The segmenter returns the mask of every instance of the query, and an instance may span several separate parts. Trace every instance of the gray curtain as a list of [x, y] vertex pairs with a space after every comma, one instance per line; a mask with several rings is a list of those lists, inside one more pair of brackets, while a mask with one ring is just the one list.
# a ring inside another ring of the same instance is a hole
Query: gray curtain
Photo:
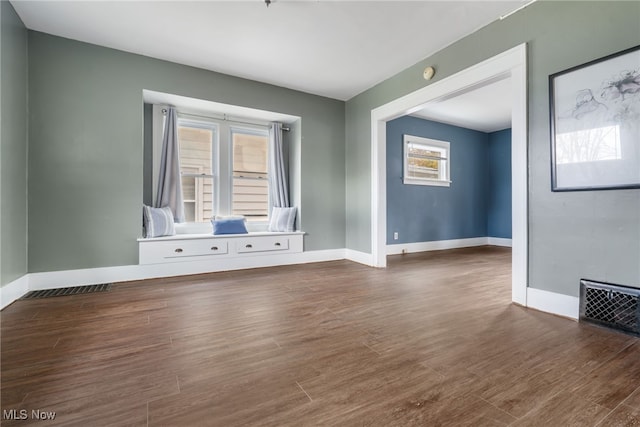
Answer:
[[283, 155], [283, 144], [282, 125], [279, 123], [272, 123], [269, 131], [270, 139], [269, 149], [270, 169], [269, 178], [271, 201], [272, 207], [290, 207], [289, 200], [289, 194], [286, 170]]
[[156, 201], [156, 207], [170, 207], [174, 215], [175, 222], [184, 222], [184, 214], [183, 197], [181, 183], [178, 140], [177, 131], [177, 113], [175, 107], [169, 107], [164, 122], [162, 152], [159, 173], [158, 185]]

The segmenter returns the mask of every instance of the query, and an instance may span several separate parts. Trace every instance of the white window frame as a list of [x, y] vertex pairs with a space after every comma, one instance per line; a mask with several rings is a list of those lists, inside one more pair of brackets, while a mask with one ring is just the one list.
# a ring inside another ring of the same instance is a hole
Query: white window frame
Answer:
[[[409, 135], [404, 135], [403, 140], [403, 184], [410, 185], [415, 185], [438, 186], [449, 187], [451, 183], [450, 176], [450, 164], [451, 160], [450, 151], [450, 142]], [[438, 179], [423, 178], [411, 176], [408, 176], [408, 162], [409, 148], [411, 144], [415, 144], [420, 145], [427, 149], [444, 153], [438, 161], [440, 162], [439, 175]]]
[[[212, 151], [211, 168], [212, 174], [196, 173], [190, 173], [180, 170], [181, 177], [191, 177], [196, 178], [195, 182], [197, 191], [199, 185], [202, 185], [202, 181], [197, 178], [211, 178], [213, 190], [212, 207], [213, 213], [218, 212], [220, 205], [220, 125], [214, 121], [205, 119], [199, 120], [195, 120], [187, 116], [182, 115], [178, 111], [178, 116], [177, 127], [188, 127], [196, 129], [204, 129], [212, 131]], [[208, 223], [208, 221], [195, 221], [194, 224], [204, 223]], [[194, 210], [198, 211], [197, 202]]]
[[[204, 116], [199, 112], [179, 109], [177, 113], [179, 126], [183, 125], [202, 128], [214, 128], [214, 134], [212, 160], [214, 195], [213, 201], [214, 216], [222, 216], [231, 215], [232, 209], [232, 184], [233, 176], [232, 133], [235, 132], [260, 135], [268, 135], [268, 125], [261, 122], [249, 123]], [[152, 132], [153, 146], [152, 190], [153, 203], [155, 203], [162, 146], [162, 138], [165, 116], [162, 110], [167, 108], [163, 105], [153, 104], [153, 128]], [[176, 224], [176, 229], [179, 234], [201, 233], [210, 232], [211, 225], [207, 222], [186, 222]], [[266, 231], [271, 213], [271, 200], [269, 197], [269, 206], [267, 219], [263, 221], [253, 221], [247, 222], [247, 226], [250, 231]]]
[[[229, 127], [229, 134], [228, 147], [229, 153], [228, 158], [229, 162], [228, 211], [231, 215], [233, 208], [233, 160], [233, 133], [261, 136], [267, 137], [267, 156], [270, 156], [270, 149], [269, 130], [265, 126], [246, 124], [231, 124]], [[270, 165], [269, 158], [267, 158], [267, 192], [268, 196], [267, 219], [263, 221], [250, 221], [251, 223], [259, 225], [269, 225], [272, 203], [271, 199], [270, 182], [269, 176], [270, 172]]]

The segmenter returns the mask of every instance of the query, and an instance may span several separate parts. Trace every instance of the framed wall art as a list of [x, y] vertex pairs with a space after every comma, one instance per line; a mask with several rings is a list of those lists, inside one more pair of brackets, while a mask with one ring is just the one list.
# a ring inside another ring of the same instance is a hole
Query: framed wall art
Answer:
[[549, 76], [550, 99], [552, 191], [570, 191], [633, 188], [640, 188], [640, 46], [631, 48]]

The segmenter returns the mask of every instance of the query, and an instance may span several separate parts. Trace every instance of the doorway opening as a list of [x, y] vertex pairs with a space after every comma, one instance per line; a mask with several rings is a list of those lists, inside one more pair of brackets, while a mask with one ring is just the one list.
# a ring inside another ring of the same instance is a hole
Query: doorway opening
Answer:
[[512, 213], [512, 301], [527, 306], [528, 241], [527, 201], [528, 197], [527, 174], [527, 109], [526, 86], [526, 43], [518, 46], [455, 74], [377, 108], [372, 111], [372, 222], [371, 235], [373, 266], [386, 267], [387, 241], [386, 126], [387, 122], [406, 115], [416, 113], [430, 103], [453, 97], [500, 80], [509, 79], [511, 86], [511, 115]]

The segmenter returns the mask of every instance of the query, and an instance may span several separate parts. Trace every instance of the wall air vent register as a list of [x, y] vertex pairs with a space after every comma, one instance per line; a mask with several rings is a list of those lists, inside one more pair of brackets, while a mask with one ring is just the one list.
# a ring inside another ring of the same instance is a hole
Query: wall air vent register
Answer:
[[581, 283], [580, 297], [580, 320], [601, 325], [635, 335], [640, 337], [640, 289], [624, 286], [592, 281], [583, 279]]

